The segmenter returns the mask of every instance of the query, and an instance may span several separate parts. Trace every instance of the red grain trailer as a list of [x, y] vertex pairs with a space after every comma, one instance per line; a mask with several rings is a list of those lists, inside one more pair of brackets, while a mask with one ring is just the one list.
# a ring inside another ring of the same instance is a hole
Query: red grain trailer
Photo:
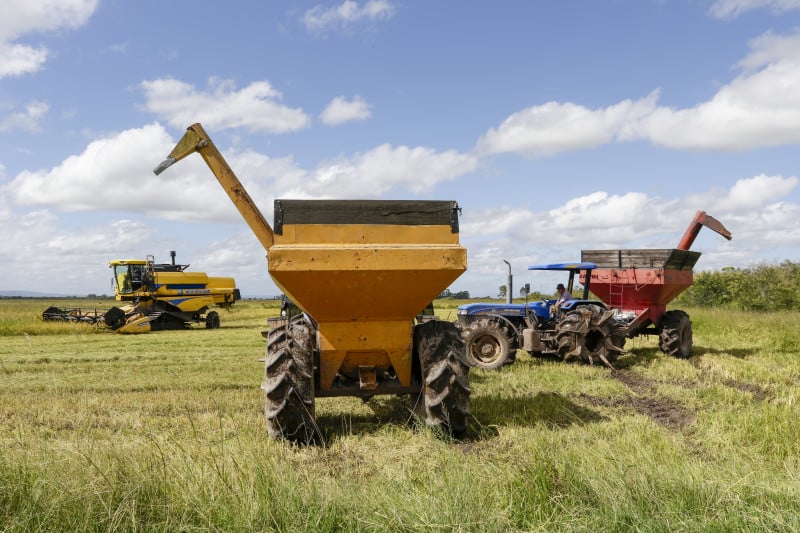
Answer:
[[[720, 222], [703, 211], [698, 211], [676, 249], [642, 249], [582, 250], [581, 261], [595, 263], [598, 267], [590, 272], [590, 290], [610, 308], [615, 309], [617, 321], [623, 324], [624, 337], [618, 337], [617, 343], [636, 336], [655, 334], [659, 336], [659, 348], [664, 352], [675, 357], [686, 358], [692, 354], [692, 328], [689, 315], [681, 310], [666, 310], [667, 305], [693, 283], [693, 268], [702, 253], [688, 250], [704, 225], [730, 240], [732, 235]], [[581, 282], [586, 284], [585, 273], [581, 274]]]

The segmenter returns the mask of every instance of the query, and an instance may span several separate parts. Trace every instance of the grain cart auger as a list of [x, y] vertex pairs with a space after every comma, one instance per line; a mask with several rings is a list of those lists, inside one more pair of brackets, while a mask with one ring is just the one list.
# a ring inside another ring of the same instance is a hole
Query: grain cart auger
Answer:
[[274, 232], [200, 124], [190, 126], [167, 159], [155, 169], [156, 174], [194, 152], [199, 152], [267, 252], [268, 269], [274, 282], [304, 313], [295, 317], [271, 319], [267, 340], [264, 384], [266, 425], [270, 435], [303, 444], [317, 440], [320, 435], [315, 426], [315, 397], [356, 396], [367, 399], [378, 394], [411, 394], [418, 399], [416, 409], [427, 425], [442, 427], [457, 435], [465, 431], [469, 410], [469, 369], [459, 332], [453, 323], [436, 320], [414, 325], [414, 316], [466, 270], [466, 249], [458, 244], [458, 204], [448, 201], [305, 200], [274, 200]]

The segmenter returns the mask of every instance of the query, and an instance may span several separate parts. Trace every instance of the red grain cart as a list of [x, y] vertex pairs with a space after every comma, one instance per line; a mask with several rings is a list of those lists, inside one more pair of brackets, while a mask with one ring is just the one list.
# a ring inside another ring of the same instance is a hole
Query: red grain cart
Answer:
[[[704, 225], [730, 240], [732, 235], [720, 222], [703, 211], [698, 211], [677, 247], [673, 249], [644, 249], [582, 250], [581, 261], [594, 263], [599, 267], [591, 271], [590, 287], [592, 292], [611, 308], [617, 311], [616, 319], [624, 325], [624, 337], [617, 337], [617, 342], [624, 342], [625, 338], [654, 334], [659, 336], [659, 348], [664, 352], [675, 357], [686, 358], [692, 354], [692, 328], [689, 315], [681, 310], [666, 310], [667, 305], [693, 283], [693, 268], [702, 253], [688, 250]], [[584, 271], [581, 276], [581, 283], [586, 283]]]

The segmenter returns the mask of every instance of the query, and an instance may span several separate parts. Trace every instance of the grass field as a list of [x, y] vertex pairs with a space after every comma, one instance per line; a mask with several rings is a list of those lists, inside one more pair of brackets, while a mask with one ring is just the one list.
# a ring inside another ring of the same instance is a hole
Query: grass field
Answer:
[[[774, 531], [800, 531], [800, 313], [753, 314], [689, 308], [695, 332], [695, 358], [677, 361], [658, 352], [654, 338], [630, 340], [616, 371], [531, 358], [521, 352], [515, 365], [497, 371], [471, 373], [473, 419], [467, 437], [459, 442], [413, 426], [406, 398], [380, 397], [364, 403], [357, 399], [327, 398], [317, 400], [317, 417], [326, 442], [321, 447], [297, 448], [267, 438], [263, 419], [261, 381], [266, 317], [277, 314], [277, 302], [242, 301], [230, 312], [222, 312], [219, 330], [171, 331], [126, 337], [79, 325], [43, 323], [37, 317], [51, 302], [40, 300], [0, 300], [0, 531]], [[453, 320], [455, 303], [438, 313]]]

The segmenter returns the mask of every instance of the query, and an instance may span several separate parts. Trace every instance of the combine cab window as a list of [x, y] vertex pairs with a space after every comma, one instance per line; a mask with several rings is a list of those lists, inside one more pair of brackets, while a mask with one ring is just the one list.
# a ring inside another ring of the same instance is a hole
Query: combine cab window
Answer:
[[115, 281], [118, 293], [122, 294], [126, 294], [141, 290], [145, 280], [145, 265], [116, 265], [114, 268]]
[[131, 293], [133, 290], [131, 284], [131, 277], [128, 265], [116, 265], [114, 268], [114, 277], [118, 293], [122, 294]]

